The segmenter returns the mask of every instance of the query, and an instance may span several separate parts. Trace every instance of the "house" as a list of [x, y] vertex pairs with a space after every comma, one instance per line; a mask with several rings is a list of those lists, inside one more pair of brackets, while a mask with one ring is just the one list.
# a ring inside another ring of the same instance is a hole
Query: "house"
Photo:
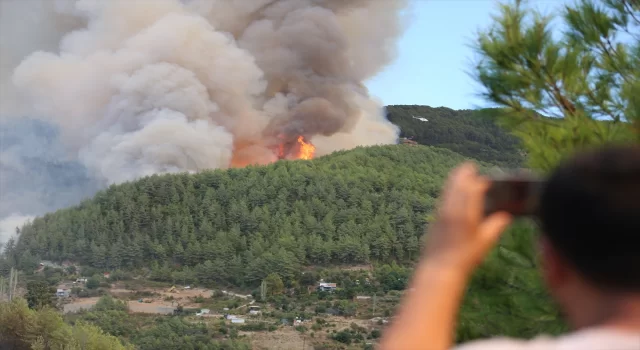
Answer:
[[76, 279], [76, 281], [74, 282], [79, 283], [85, 283], [87, 282], [87, 278], [83, 278], [85, 277]]
[[108, 272], [104, 272], [103, 275], [104, 278], [106, 279], [110, 278], [110, 273]]
[[235, 318], [231, 320], [231, 323], [236, 324], [241, 324], [245, 323], [245, 320], [240, 318]]
[[407, 138], [401, 138], [400, 141], [401, 144], [413, 146], [417, 145], [419, 144], [415, 141], [411, 139]]
[[56, 296], [59, 298], [68, 298], [69, 296], [70, 291], [67, 289], [61, 289], [59, 287], [56, 291]]
[[331, 292], [335, 291], [337, 287], [336, 283], [332, 283], [320, 282], [317, 287], [316, 289], [319, 291], [326, 292]]
[[251, 305], [253, 306], [249, 306], [249, 314], [252, 315], [259, 315], [261, 313], [260, 308], [261, 307], [257, 306]]
[[196, 316], [202, 316], [210, 314], [210, 310], [208, 309], [201, 309], [201, 311], [196, 313]]

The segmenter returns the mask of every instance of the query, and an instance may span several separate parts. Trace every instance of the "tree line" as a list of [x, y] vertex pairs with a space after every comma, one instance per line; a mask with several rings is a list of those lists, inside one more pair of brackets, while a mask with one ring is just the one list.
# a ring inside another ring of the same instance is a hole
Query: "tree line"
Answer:
[[253, 167], [223, 171], [207, 171], [194, 175], [185, 174], [148, 177], [137, 181], [108, 188], [78, 206], [46, 215], [23, 227], [18, 240], [7, 242], [4, 267], [16, 264], [26, 271], [33, 270], [40, 259], [59, 261], [70, 260], [99, 269], [110, 270], [149, 267], [172, 270], [191, 269], [204, 282], [238, 285], [256, 285], [274, 271], [286, 281], [295, 279], [302, 266], [315, 265], [410, 262], [418, 257], [427, 214], [433, 209], [443, 179], [451, 168], [466, 158], [447, 149], [419, 146], [383, 146], [341, 152], [311, 161], [283, 161], [264, 167]]

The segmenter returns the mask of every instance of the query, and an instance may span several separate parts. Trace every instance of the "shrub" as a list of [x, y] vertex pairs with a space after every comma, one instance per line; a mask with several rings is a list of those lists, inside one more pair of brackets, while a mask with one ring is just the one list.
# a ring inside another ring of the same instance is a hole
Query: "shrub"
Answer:
[[346, 331], [342, 331], [338, 332], [333, 335], [332, 338], [337, 341], [348, 345], [351, 344], [352, 340], [352, 335], [350, 332]]
[[264, 331], [268, 329], [269, 328], [265, 322], [256, 322], [254, 323], [249, 323], [239, 326], [240, 331]]
[[93, 277], [92, 277], [88, 279], [85, 286], [89, 289], [97, 289], [99, 286], [100, 288], [100, 282], [97, 278]]
[[375, 329], [373, 330], [372, 330], [370, 334], [370, 338], [375, 339], [376, 339], [380, 338], [381, 334], [380, 330]]

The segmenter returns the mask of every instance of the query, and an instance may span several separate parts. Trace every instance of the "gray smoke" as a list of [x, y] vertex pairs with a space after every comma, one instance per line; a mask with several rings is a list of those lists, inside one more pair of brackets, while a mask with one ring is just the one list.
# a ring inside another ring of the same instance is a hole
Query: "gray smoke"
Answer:
[[277, 146], [303, 136], [317, 147], [317, 155], [364, 145], [396, 143], [398, 130], [385, 119], [379, 102], [370, 97], [363, 83], [376, 74], [394, 58], [396, 41], [403, 29], [403, 14], [408, 0], [27, 0], [1, 0], [0, 14], [2, 54], [0, 72], [0, 115], [4, 118], [20, 115], [36, 116], [59, 127], [64, 151], [86, 167], [91, 177], [105, 184], [127, 181], [152, 174], [271, 163], [278, 158]]
[[24, 118], [5, 120], [0, 125], [0, 244], [15, 233], [15, 229], [34, 216], [75, 204], [81, 199], [90, 196], [99, 188], [97, 182], [89, 177], [83, 165], [69, 158], [59, 142], [56, 129], [49, 124], [36, 120]]

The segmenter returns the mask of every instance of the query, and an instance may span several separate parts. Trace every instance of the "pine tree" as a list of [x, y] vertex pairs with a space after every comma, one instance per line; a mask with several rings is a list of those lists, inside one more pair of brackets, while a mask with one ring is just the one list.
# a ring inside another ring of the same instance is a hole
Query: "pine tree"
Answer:
[[[502, 4], [493, 26], [478, 35], [476, 47], [481, 59], [474, 73], [485, 89], [483, 97], [503, 108], [498, 120], [521, 139], [531, 167], [548, 172], [565, 156], [580, 149], [611, 143], [640, 141], [640, 47], [637, 35], [623, 41], [622, 36], [638, 32], [640, 9], [637, 3], [624, 0], [605, 0], [600, 3], [584, 0], [565, 6], [562, 15], [567, 28], [558, 38], [554, 38], [551, 25], [552, 16], [546, 16], [526, 6], [524, 1], [517, 0], [510, 4]], [[529, 337], [542, 332], [556, 335], [566, 329], [557, 310], [542, 286], [534, 250], [535, 226], [525, 223], [518, 223], [505, 234], [497, 247], [474, 276], [460, 315], [458, 342], [494, 334], [523, 337]], [[531, 328], [532, 319], [540, 320]]]
[[639, 2], [624, 0], [606, 0], [599, 2], [588, 0], [565, 6], [562, 15], [566, 29], [559, 38], [553, 38], [552, 18], [525, 6], [525, 1], [517, 0], [510, 4], [502, 4], [494, 25], [479, 34], [476, 44], [480, 59], [474, 74], [484, 87], [484, 98], [505, 109], [500, 121], [523, 140], [530, 166], [548, 171], [568, 152], [612, 142], [640, 142], [640, 44], [638, 35], [640, 8]]

